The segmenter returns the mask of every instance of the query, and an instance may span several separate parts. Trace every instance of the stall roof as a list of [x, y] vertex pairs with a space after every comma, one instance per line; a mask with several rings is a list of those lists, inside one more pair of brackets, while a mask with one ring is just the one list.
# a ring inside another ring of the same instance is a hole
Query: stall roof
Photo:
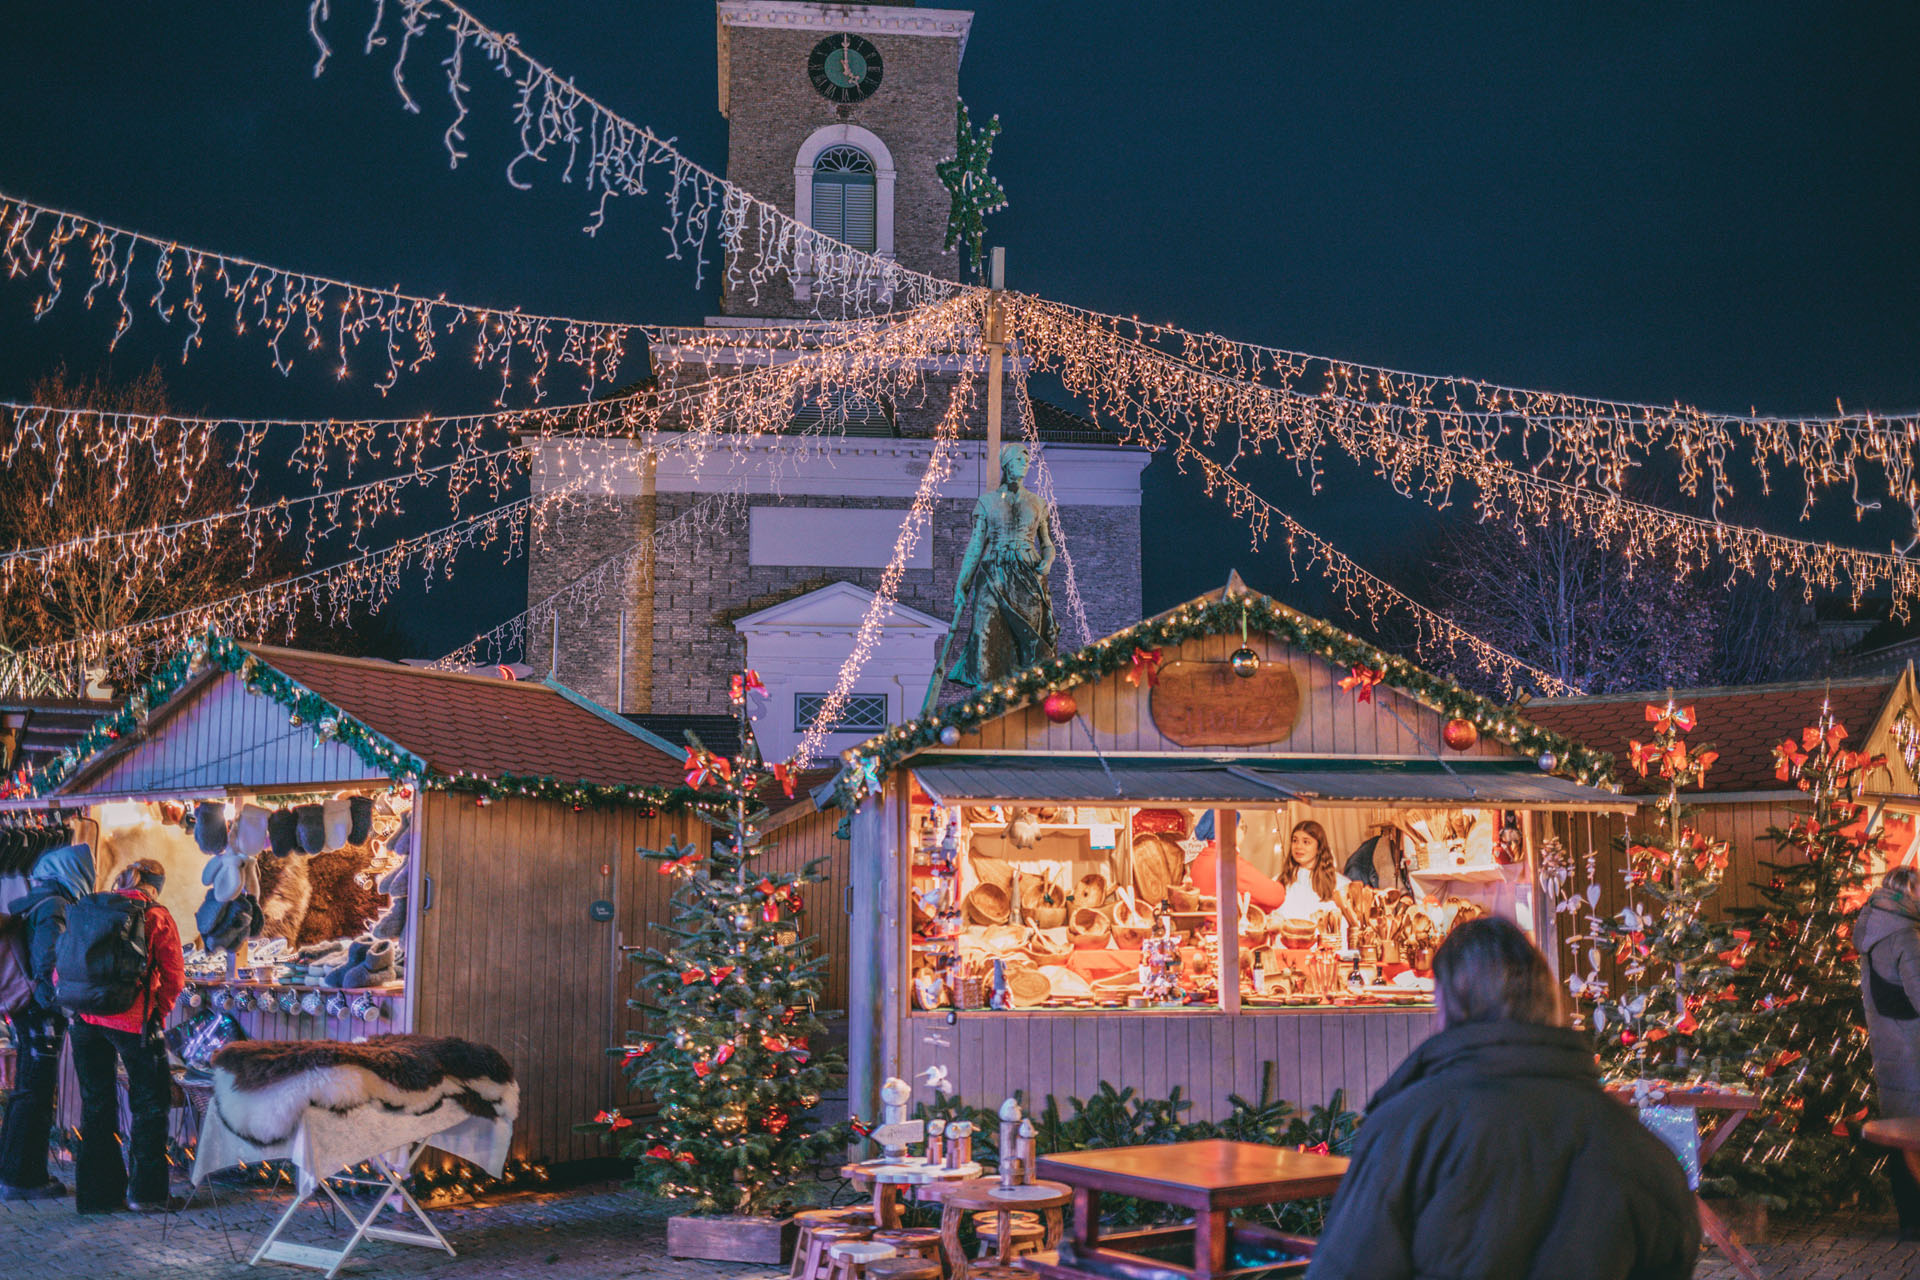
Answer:
[[[1715, 793], [1753, 793], [1793, 789], [1776, 778], [1773, 747], [1817, 721], [1823, 702], [1829, 701], [1836, 720], [1848, 729], [1857, 743], [1864, 742], [1906, 677], [1874, 677], [1655, 692], [1647, 691], [1532, 701], [1525, 711], [1536, 723], [1628, 759], [1631, 740], [1651, 738], [1645, 706], [1664, 704], [1668, 698], [1697, 709], [1698, 726], [1690, 738], [1720, 753], [1700, 790], [1704, 798]], [[1629, 792], [1648, 793], [1665, 790], [1666, 782], [1657, 776], [1642, 779], [1627, 769], [1622, 778]]]
[[1609, 792], [1503, 762], [1446, 764], [1436, 761], [1379, 761], [1356, 769], [1354, 760], [1271, 759], [1267, 760], [1152, 757], [926, 755], [910, 765], [921, 787], [942, 802], [1042, 800], [1097, 804], [1217, 804], [1243, 807], [1274, 806], [1291, 802], [1450, 805], [1494, 805], [1631, 812], [1636, 803]]

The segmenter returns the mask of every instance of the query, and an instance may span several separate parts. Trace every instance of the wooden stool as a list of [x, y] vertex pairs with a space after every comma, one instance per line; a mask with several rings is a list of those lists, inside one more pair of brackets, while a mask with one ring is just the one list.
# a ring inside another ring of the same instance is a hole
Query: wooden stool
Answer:
[[809, 1234], [802, 1267], [796, 1274], [798, 1280], [829, 1280], [833, 1264], [829, 1251], [834, 1244], [866, 1241], [870, 1234], [864, 1227], [826, 1225], [814, 1227]]
[[866, 1270], [867, 1280], [942, 1280], [942, 1271], [938, 1258], [897, 1257], [892, 1259], [883, 1259], [867, 1265]]
[[968, 1272], [969, 1280], [1033, 1280], [1034, 1273], [1017, 1266], [988, 1265], [970, 1267]]
[[873, 1242], [891, 1245], [899, 1255], [938, 1262], [941, 1242], [939, 1229], [935, 1228], [895, 1228], [875, 1231], [872, 1236]]
[[835, 1243], [829, 1246], [830, 1263], [829, 1280], [865, 1280], [867, 1266], [872, 1263], [896, 1257], [897, 1253], [892, 1246], [871, 1241], [847, 1241]]
[[[1026, 1212], [1013, 1212], [1009, 1219], [1009, 1241], [1006, 1256], [1010, 1258], [1040, 1251], [1044, 1241], [1044, 1230], [1038, 1215]], [[980, 1243], [977, 1256], [983, 1258], [990, 1256], [999, 1245], [997, 1212], [983, 1212], [974, 1214], [973, 1225]]]
[[806, 1274], [807, 1257], [815, 1229], [826, 1227], [864, 1228], [870, 1224], [871, 1212], [867, 1207], [856, 1207], [807, 1210], [794, 1215], [798, 1230], [789, 1272], [790, 1280], [803, 1280]]

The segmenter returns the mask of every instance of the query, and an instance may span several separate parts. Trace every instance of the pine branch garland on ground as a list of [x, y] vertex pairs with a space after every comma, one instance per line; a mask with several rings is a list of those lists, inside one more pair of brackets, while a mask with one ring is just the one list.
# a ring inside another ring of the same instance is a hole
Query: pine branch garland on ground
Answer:
[[687, 751], [688, 783], [728, 800], [728, 828], [707, 854], [676, 842], [640, 854], [676, 880], [666, 943], [638, 954], [637, 997], [629, 1005], [647, 1014], [648, 1027], [618, 1048], [631, 1083], [659, 1103], [658, 1116], [637, 1123], [610, 1109], [597, 1118], [610, 1134], [631, 1129], [622, 1153], [635, 1161], [635, 1184], [701, 1213], [758, 1214], [779, 1207], [793, 1183], [847, 1140], [841, 1125], [820, 1127], [808, 1115], [839, 1077], [839, 1060], [812, 1048], [825, 1030], [816, 1012], [824, 963], [800, 929], [801, 887], [822, 881], [820, 858], [793, 873], [767, 867], [774, 845], [758, 828], [768, 813], [758, 798], [768, 782], [792, 792], [785, 767], [764, 765], [754, 744], [745, 709], [760, 683], [749, 671], [734, 679], [733, 700], [740, 722], [742, 750], [735, 758], [718, 757], [697, 745]]

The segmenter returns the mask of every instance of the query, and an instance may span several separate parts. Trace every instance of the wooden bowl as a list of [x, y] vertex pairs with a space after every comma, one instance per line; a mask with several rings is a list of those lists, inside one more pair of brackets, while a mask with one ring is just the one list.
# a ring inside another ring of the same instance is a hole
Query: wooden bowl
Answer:
[[1096, 871], [1081, 876], [1073, 893], [1072, 901], [1075, 908], [1086, 907], [1098, 908], [1104, 906], [1111, 888], [1106, 876]]
[[1015, 875], [1015, 870], [1012, 864], [1003, 859], [991, 857], [973, 857], [970, 863], [979, 883], [993, 885], [1007, 892], [1010, 899]]
[[1168, 887], [1167, 901], [1172, 910], [1179, 912], [1192, 912], [1200, 909], [1201, 896], [1194, 888], [1177, 884]]
[[1013, 1004], [1017, 1007], [1031, 1007], [1044, 1003], [1052, 993], [1052, 986], [1047, 977], [1035, 969], [1020, 969], [1007, 973], [1007, 983]]
[[1289, 918], [1282, 921], [1279, 927], [1279, 939], [1283, 947], [1290, 950], [1305, 950], [1311, 948], [1318, 935], [1318, 929], [1314, 920]]
[[1111, 916], [1111, 930], [1115, 946], [1121, 949], [1138, 949], [1151, 930], [1152, 918], [1139, 910], [1129, 912], [1124, 902], [1113, 905]]
[[1030, 931], [1022, 952], [1040, 967], [1065, 965], [1075, 949], [1073, 941], [1064, 930], [1044, 931], [1036, 929]]
[[1011, 905], [1009, 894], [1004, 886], [984, 882], [975, 886], [968, 894], [965, 902], [966, 916], [972, 922], [985, 925], [1005, 924], [1010, 919]]
[[1082, 906], [1075, 908], [1070, 917], [1068, 926], [1076, 948], [1105, 948], [1111, 936], [1111, 925], [1106, 915], [1098, 908]]

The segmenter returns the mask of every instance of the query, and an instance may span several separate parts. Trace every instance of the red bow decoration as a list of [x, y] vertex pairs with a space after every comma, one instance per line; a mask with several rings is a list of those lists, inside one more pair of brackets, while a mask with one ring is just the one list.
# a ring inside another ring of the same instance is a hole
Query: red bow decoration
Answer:
[[1126, 674], [1126, 680], [1137, 688], [1144, 687], [1157, 687], [1160, 679], [1160, 666], [1162, 658], [1162, 650], [1158, 648], [1141, 648], [1133, 651], [1130, 657], [1130, 668]]
[[782, 786], [785, 796], [790, 799], [795, 796], [795, 778], [793, 772], [785, 762], [775, 762], [771, 769], [774, 780]]
[[730, 697], [735, 704], [743, 703], [748, 692], [766, 693], [766, 689], [756, 671], [749, 669], [742, 674], [736, 674], [731, 678]]
[[761, 909], [761, 918], [764, 923], [771, 924], [776, 923], [779, 917], [779, 902], [775, 899], [769, 898], [763, 905]]
[[702, 854], [696, 849], [689, 852], [678, 858], [665, 861], [660, 865], [660, 871], [662, 875], [670, 874], [678, 870], [689, 869], [701, 860]]
[[637, 1044], [627, 1046], [624, 1050], [624, 1057], [627, 1062], [631, 1062], [636, 1059], [652, 1052], [655, 1047], [655, 1043], [651, 1041], [642, 1041]]
[[705, 1060], [701, 1060], [693, 1063], [693, 1070], [697, 1078], [704, 1079], [711, 1073], [712, 1068], [709, 1062]]
[[788, 1046], [787, 1038], [783, 1036], [769, 1035], [763, 1035], [761, 1041], [763, 1049], [773, 1053], [783, 1052]]
[[664, 1160], [672, 1158], [672, 1154], [669, 1149], [662, 1145], [656, 1144], [648, 1149], [646, 1153], [647, 1157], [653, 1159]]
[[1356, 664], [1351, 667], [1350, 674], [1337, 682], [1342, 690], [1356, 690], [1355, 696], [1357, 702], [1373, 702], [1372, 689], [1384, 679], [1384, 670], [1377, 669], [1361, 664]]
[[[1848, 736], [1846, 729], [1837, 723], [1833, 723], [1824, 734], [1824, 743], [1829, 750], [1837, 750], [1839, 746]], [[1823, 742], [1823, 736], [1818, 728], [1809, 726], [1802, 730], [1802, 747], [1809, 753], [1819, 748]]]
[[735, 1046], [730, 1042], [725, 1042], [718, 1047], [712, 1057], [712, 1064], [716, 1067], [725, 1065], [735, 1053]]
[[1330, 1148], [1328, 1143], [1323, 1141], [1315, 1144], [1302, 1146], [1299, 1150], [1304, 1153], [1309, 1154], [1326, 1155], [1330, 1154]]
[[711, 977], [713, 982], [716, 986], [725, 980], [734, 970], [734, 965], [716, 967], [712, 972]]
[[849, 1127], [853, 1133], [862, 1138], [869, 1137], [872, 1131], [872, 1126], [863, 1122], [857, 1115], [849, 1118]]
[[770, 880], [766, 878], [762, 878], [756, 886], [756, 891], [764, 896], [769, 896], [775, 894], [775, 887]]
[[1681, 733], [1691, 732], [1697, 725], [1695, 708], [1691, 706], [1675, 709], [1670, 704], [1665, 707], [1647, 704], [1644, 712], [1646, 721], [1655, 724], [1655, 733], [1665, 733], [1675, 729]]
[[1675, 1023], [1675, 1029], [1681, 1036], [1691, 1036], [1698, 1030], [1698, 1023], [1691, 1012], [1687, 1012]]
[[1662, 758], [1663, 750], [1655, 743], [1643, 743], [1637, 740], [1629, 740], [1632, 765], [1638, 774], [1643, 777], [1648, 774], [1650, 764]]
[[730, 761], [723, 757], [718, 757], [706, 752], [688, 748], [684, 766], [687, 786], [697, 789], [706, 786], [716, 778], [726, 782], [731, 780], [732, 770]]
[[705, 971], [698, 967], [691, 967], [680, 973], [680, 979], [683, 985], [692, 985], [705, 979], [706, 975]]
[[632, 1120], [613, 1110], [604, 1110], [596, 1115], [595, 1122], [607, 1126], [610, 1130], [615, 1131], [633, 1124]]

